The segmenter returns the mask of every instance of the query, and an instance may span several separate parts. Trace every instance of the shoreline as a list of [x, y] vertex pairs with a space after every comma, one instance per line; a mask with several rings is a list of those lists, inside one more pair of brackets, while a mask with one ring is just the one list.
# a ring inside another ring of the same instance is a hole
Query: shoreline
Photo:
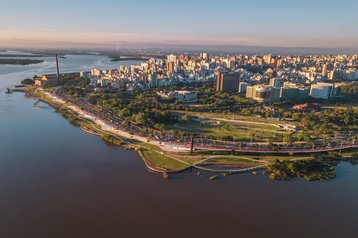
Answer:
[[[179, 153], [171, 155], [169, 151], [164, 150], [166, 146], [160, 142], [129, 133], [128, 132], [119, 130], [110, 125], [106, 122], [86, 112], [74, 105], [41, 88], [36, 88], [29, 86], [31, 87], [27, 87], [26, 93], [43, 102], [48, 104], [60, 113], [73, 124], [79, 127], [84, 133], [99, 137], [106, 142], [108, 142], [102, 137], [102, 133], [121, 141], [120, 146], [133, 150], [140, 156], [148, 170], [155, 173], [159, 173], [164, 175], [170, 173], [176, 173], [184, 171], [190, 168], [194, 168], [203, 171], [215, 173], [233, 173], [250, 172], [265, 168], [273, 162], [259, 159], [255, 162], [262, 162], [262, 165], [254, 164], [244, 169], [233, 168], [232, 170], [204, 167], [200, 165], [213, 158], [218, 156], [216, 155], [200, 155], [202, 159], [198, 159], [199, 155], [191, 156]], [[291, 161], [295, 161], [310, 160], [306, 157], [298, 158], [288, 160]], [[241, 159], [246, 160], [241, 156], [237, 156], [233, 155], [232, 158]], [[109, 140], [108, 143], [119, 146], [119, 144]], [[237, 166], [240, 166], [240, 162], [235, 162]], [[230, 157], [230, 155], [227, 156], [223, 155], [225, 157]], [[184, 159], [179, 159], [184, 157]]]
[[[115, 146], [120, 146], [105, 140], [101, 136], [102, 133], [106, 133], [113, 136], [122, 141], [121, 146], [127, 149], [134, 150], [141, 158], [145, 164], [148, 170], [152, 172], [159, 173], [175, 173], [183, 171], [183, 169], [178, 170], [174, 170], [162, 168], [154, 164], [149, 160], [146, 157], [141, 151], [141, 149], [149, 149], [147, 147], [130, 142], [127, 140], [136, 140], [136, 142], [147, 143], [150, 145], [158, 146], [160, 149], [160, 144], [154, 141], [148, 142], [146, 138], [139, 138], [139, 136], [135, 136], [123, 131], [118, 135], [112, 133], [121, 132], [118, 130], [113, 128], [101, 120], [91, 115], [87, 114], [80, 109], [73, 105], [66, 105], [69, 103], [57, 98], [48, 92], [42, 89], [35, 89], [40, 90], [44, 94], [42, 98], [39, 98], [36, 93], [32, 93], [27, 90], [26, 92], [38, 100], [45, 103], [49, 105], [64, 116], [71, 123], [78, 127], [85, 133], [93, 136], [97, 136], [103, 140]], [[76, 116], [77, 121], [67, 117], [65, 110], [74, 116]], [[87, 127], [80, 124], [79, 121], [86, 123], [89, 123], [92, 128]], [[56, 102], [43, 98], [45, 95]], [[188, 164], [188, 166], [184, 169], [188, 169], [192, 166]]]

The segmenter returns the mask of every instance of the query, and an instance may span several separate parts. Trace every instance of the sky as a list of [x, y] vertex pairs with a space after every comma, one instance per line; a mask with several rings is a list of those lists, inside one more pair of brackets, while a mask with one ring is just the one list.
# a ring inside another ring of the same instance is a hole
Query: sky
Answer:
[[0, 7], [0, 48], [12, 47], [27, 48], [92, 48], [155, 48], [175, 46], [228, 46], [232, 45], [255, 46], [282, 47], [350, 48], [358, 50], [358, 20], [357, 16], [358, 0], [203, 0], [97, 0], [1, 0]]

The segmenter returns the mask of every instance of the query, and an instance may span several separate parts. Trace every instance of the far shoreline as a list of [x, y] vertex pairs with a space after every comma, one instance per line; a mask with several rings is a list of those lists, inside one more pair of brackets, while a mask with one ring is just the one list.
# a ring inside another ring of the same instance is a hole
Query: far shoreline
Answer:
[[24, 66], [29, 65], [42, 63], [45, 61], [43, 60], [26, 59], [4, 58], [0, 58], [0, 65], [20, 65]]

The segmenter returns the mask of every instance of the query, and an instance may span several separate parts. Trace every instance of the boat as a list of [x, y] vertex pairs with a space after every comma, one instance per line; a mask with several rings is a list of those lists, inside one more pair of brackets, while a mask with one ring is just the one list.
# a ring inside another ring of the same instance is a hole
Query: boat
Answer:
[[9, 88], [7, 88], [5, 93], [10, 94], [12, 93], [12, 90]]

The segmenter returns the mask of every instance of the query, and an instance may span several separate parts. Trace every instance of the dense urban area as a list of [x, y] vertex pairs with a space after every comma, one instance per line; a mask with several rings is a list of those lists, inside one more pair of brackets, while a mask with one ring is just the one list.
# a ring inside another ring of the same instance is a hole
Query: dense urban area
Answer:
[[[260, 55], [211, 55], [207, 53], [198, 54], [171, 54], [166, 57], [145, 57], [141, 64], [127, 67], [121, 64], [117, 69], [93, 69], [89, 72], [77, 72], [61, 74], [57, 60], [57, 74], [37, 76], [22, 82], [28, 86], [27, 93], [53, 106], [73, 123], [80, 126], [85, 132], [99, 136], [109, 144], [135, 149], [143, 159], [150, 170], [163, 173], [166, 178], [170, 172], [177, 172], [192, 167], [202, 170], [226, 175], [239, 172], [250, 171], [255, 174], [263, 168], [267, 168], [262, 173], [269, 173], [271, 179], [288, 179], [298, 176], [310, 180], [330, 179], [335, 176], [333, 165], [340, 160], [350, 160], [352, 164], [357, 161], [358, 109], [358, 55], [301, 55], [281, 56], [268, 54]], [[116, 62], [123, 59], [113, 58]]]

